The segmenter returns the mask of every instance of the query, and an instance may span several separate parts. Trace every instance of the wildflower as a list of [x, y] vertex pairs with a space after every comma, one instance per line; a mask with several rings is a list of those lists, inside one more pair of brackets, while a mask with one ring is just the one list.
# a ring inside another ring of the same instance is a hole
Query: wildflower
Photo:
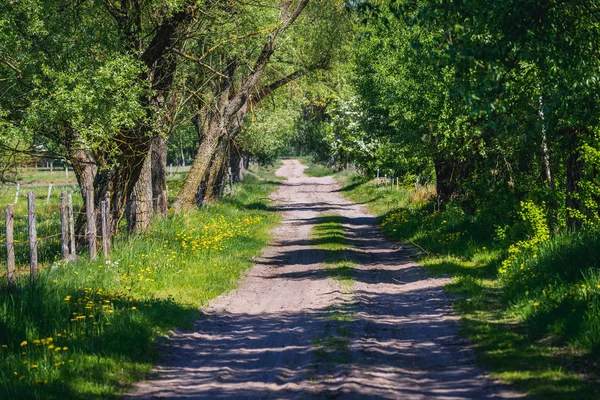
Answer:
[[533, 306], [534, 304], [534, 307], [538, 307], [539, 306], [539, 302], [534, 302]]
[[20, 343], [20, 346], [25, 346], [29, 343], [26, 341], [24, 341]]
[[55, 346], [51, 344], [51, 345], [48, 346], [48, 350], [50, 350], [54, 349]]

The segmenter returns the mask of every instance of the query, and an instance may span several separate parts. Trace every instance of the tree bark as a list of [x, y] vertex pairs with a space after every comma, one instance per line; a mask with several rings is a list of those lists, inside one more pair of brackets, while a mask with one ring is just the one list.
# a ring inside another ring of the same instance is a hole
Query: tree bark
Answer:
[[221, 197], [223, 190], [224, 167], [225, 163], [224, 164], [226, 153], [226, 140], [222, 139], [218, 147], [212, 162], [206, 186], [206, 192], [204, 198], [204, 203], [209, 203], [215, 199]]
[[242, 156], [241, 149], [234, 145], [232, 145], [230, 150], [229, 157], [229, 167], [231, 170], [231, 178], [234, 184], [242, 181], [243, 177], [243, 160]]
[[167, 210], [167, 187], [166, 183], [167, 175], [167, 138], [161, 134], [157, 134], [153, 139], [151, 149], [151, 163], [152, 185], [152, 197], [154, 200], [154, 214], [161, 216], [166, 216]]
[[450, 160], [440, 157], [434, 157], [433, 161], [436, 177], [436, 193], [438, 204], [445, 204], [453, 198], [457, 191], [457, 187], [455, 177], [455, 166]]
[[128, 231], [131, 233], [135, 231], [142, 232], [146, 231], [150, 224], [153, 214], [153, 207], [152, 178], [152, 167], [151, 156], [149, 153], [144, 160], [138, 179], [133, 189], [129, 203], [127, 216], [128, 222]]
[[581, 227], [582, 222], [578, 215], [584, 212], [579, 196], [580, 188], [579, 184], [583, 178], [584, 168], [584, 163], [580, 153], [581, 136], [587, 130], [584, 128], [579, 129], [575, 128], [570, 128], [562, 131], [566, 136], [566, 152], [567, 156], [566, 161], [566, 197], [565, 201], [566, 213], [566, 224], [567, 228], [574, 229]]
[[220, 140], [226, 133], [219, 125], [219, 121], [212, 121], [203, 138], [193, 163], [181, 189], [173, 206], [175, 210], [187, 209], [194, 208], [197, 203], [197, 194], [202, 180], [207, 173], [218, 147]]

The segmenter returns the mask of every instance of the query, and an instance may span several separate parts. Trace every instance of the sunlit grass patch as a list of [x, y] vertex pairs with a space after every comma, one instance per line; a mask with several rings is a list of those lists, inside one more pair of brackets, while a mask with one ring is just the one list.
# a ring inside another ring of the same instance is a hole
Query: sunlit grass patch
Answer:
[[347, 248], [343, 227], [343, 217], [339, 215], [335, 215], [322, 215], [319, 217], [319, 221], [313, 228], [312, 234], [313, 242], [317, 248], [327, 250], [342, 250]]

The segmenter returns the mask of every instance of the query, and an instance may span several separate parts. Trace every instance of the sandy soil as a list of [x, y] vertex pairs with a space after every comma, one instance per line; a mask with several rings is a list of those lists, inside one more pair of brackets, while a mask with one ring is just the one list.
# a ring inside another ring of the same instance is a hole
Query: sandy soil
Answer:
[[[424, 269], [410, 260], [408, 250], [386, 240], [377, 229], [374, 217], [341, 196], [339, 187], [331, 177], [309, 178], [302, 173], [305, 167], [295, 160], [286, 160], [277, 174], [288, 179], [272, 197], [285, 218], [273, 232], [274, 240], [235, 291], [217, 299], [205, 310], [194, 331], [177, 333], [167, 341], [165, 356], [148, 381], [137, 384], [124, 398], [269, 399], [310, 399], [314, 398], [367, 399], [478, 399], [520, 397], [519, 395], [488, 379], [484, 371], [474, 363], [473, 353], [465, 339], [458, 334], [458, 321], [442, 288], [448, 279], [428, 277]], [[353, 250], [346, 252], [354, 262], [352, 289], [342, 287], [323, 270], [324, 252], [315, 249], [310, 238], [311, 229], [322, 213], [343, 214], [345, 234]]]

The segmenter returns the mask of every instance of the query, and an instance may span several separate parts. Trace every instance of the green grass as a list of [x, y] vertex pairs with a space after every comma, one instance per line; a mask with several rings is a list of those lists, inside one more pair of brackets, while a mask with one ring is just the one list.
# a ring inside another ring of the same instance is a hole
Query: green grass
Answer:
[[269, 241], [268, 231], [280, 217], [270, 209], [266, 199], [269, 193], [277, 187], [277, 182], [264, 175], [251, 174], [245, 182], [235, 187], [234, 195], [201, 210], [155, 221], [149, 234], [117, 238], [110, 260], [84, 261], [67, 264], [55, 262], [55, 268], [42, 270], [38, 280], [32, 283], [22, 276], [15, 288], [0, 287], [0, 398], [75, 398], [112, 398], [148, 373], [156, 359], [155, 341], [159, 336], [176, 327], [189, 328], [199, 313], [199, 307], [212, 298], [234, 288], [242, 273], [253, 264], [252, 260]]
[[353, 284], [352, 273], [354, 264], [348, 259], [348, 250], [350, 249], [345, 239], [343, 227], [343, 217], [335, 214], [326, 214], [320, 216], [320, 221], [313, 227], [312, 236], [312, 241], [317, 248], [325, 252], [325, 261], [324, 266], [327, 273], [334, 279], [340, 282], [343, 291], [348, 292]]
[[314, 161], [313, 157], [299, 157], [300, 162], [308, 167], [303, 172], [308, 176], [313, 177], [322, 177], [331, 175], [336, 171], [330, 166], [324, 165], [320, 163]]
[[461, 318], [463, 333], [467, 335], [475, 345], [479, 361], [492, 371], [492, 377], [515, 384], [517, 388], [537, 398], [550, 399], [586, 399], [600, 396], [598, 349], [600, 338], [599, 273], [599, 234], [573, 233], [556, 236], [531, 251], [524, 251], [511, 267], [513, 274], [499, 274], [499, 266], [508, 255], [506, 244], [494, 239], [493, 225], [466, 215], [457, 207], [450, 206], [441, 212], [434, 212], [433, 204], [428, 199], [433, 189], [425, 187], [416, 192], [413, 188], [393, 189], [376, 184], [352, 173], [344, 172], [336, 175], [343, 187], [342, 192], [351, 200], [367, 205], [370, 211], [379, 216], [382, 228], [388, 238], [413, 244], [418, 253], [417, 260], [435, 275], [450, 274], [453, 278], [446, 290], [456, 295], [454, 305]]
[[347, 364], [352, 361], [351, 352], [349, 347], [351, 334], [350, 324], [354, 319], [353, 313], [348, 306], [350, 305], [354, 280], [352, 276], [354, 264], [348, 258], [348, 252], [351, 250], [345, 239], [343, 227], [343, 217], [335, 214], [325, 214], [320, 216], [319, 221], [313, 228], [312, 235], [312, 243], [325, 254], [323, 265], [327, 274], [339, 283], [341, 292], [346, 298], [347, 302], [328, 308], [326, 316], [328, 320], [323, 337], [317, 340], [315, 344], [316, 348], [315, 355], [320, 364], [325, 365], [330, 368], [336, 365]]

